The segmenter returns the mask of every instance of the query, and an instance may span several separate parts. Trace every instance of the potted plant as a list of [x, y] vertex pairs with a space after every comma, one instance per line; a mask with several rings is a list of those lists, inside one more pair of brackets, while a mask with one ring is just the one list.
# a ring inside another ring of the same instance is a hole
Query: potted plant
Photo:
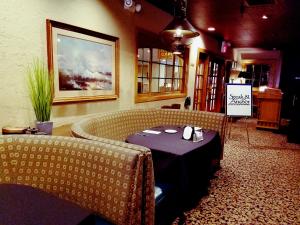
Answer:
[[30, 98], [36, 117], [36, 127], [39, 132], [43, 132], [48, 134], [52, 134], [53, 122], [50, 121], [51, 112], [53, 100], [53, 77], [52, 75], [42, 61], [38, 59], [35, 59], [32, 64], [28, 66], [27, 70], [29, 94]]

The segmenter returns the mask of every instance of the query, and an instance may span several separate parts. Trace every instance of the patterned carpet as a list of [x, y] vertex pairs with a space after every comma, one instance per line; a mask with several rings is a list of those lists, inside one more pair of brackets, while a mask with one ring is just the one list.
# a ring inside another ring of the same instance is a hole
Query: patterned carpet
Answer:
[[[208, 196], [203, 197], [196, 208], [185, 213], [185, 219], [184, 224], [189, 225], [279, 225], [300, 225], [300, 145], [287, 143], [285, 135], [275, 133], [271, 131], [257, 130], [255, 127], [256, 120], [251, 119], [246, 121], [238, 121], [232, 124], [231, 134], [230, 139], [226, 141], [224, 159], [221, 163], [222, 169], [216, 173], [217, 178], [212, 180]], [[249, 130], [250, 145], [247, 141], [246, 122]], [[180, 225], [178, 217], [173, 223], [173, 225]]]

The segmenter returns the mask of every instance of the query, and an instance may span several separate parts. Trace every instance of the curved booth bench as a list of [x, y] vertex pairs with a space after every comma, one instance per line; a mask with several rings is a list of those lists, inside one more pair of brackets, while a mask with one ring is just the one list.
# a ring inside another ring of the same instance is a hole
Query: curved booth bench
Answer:
[[[219, 133], [221, 140], [222, 150], [224, 146], [225, 130], [226, 120], [225, 115], [221, 113], [202, 111], [176, 110], [177, 109], [132, 109], [134, 110], [119, 111], [88, 118], [73, 124], [71, 130], [73, 136], [88, 139], [95, 140], [106, 143], [121, 145], [123, 145], [128, 135], [156, 126], [167, 125], [181, 125], [179, 126], [189, 125], [201, 127], [204, 129], [210, 129]], [[128, 144], [127, 146], [131, 148], [133, 145]]]
[[0, 184], [17, 184], [30, 186], [47, 192], [62, 199], [70, 201], [82, 207], [90, 210], [105, 220], [96, 224], [135, 225], [154, 225], [154, 180], [151, 153], [148, 149], [141, 146], [136, 146], [133, 148], [129, 148], [124, 145], [113, 145], [97, 141], [93, 141], [69, 137], [26, 135], [0, 135]]
[[[219, 168], [220, 161], [223, 157], [223, 152], [225, 131], [226, 119], [224, 114], [204, 111], [194, 111], [171, 109], [134, 109], [132, 110], [118, 111], [99, 115], [79, 121], [73, 124], [71, 128], [72, 135], [76, 137], [99, 141], [99, 142], [121, 146], [135, 150], [140, 149], [139, 145], [130, 144], [125, 142], [126, 138], [130, 135], [154, 127], [168, 125], [183, 126], [188, 125], [201, 127], [204, 129], [209, 129], [218, 132], [221, 141], [220, 145], [220, 154], [210, 162], [213, 170]], [[168, 182], [159, 183], [161, 182], [155, 184], [155, 190], [159, 190], [161, 194], [158, 197], [156, 191], [155, 206], [155, 220], [156, 224], [170, 224], [171, 218], [166, 218], [167, 215], [175, 215], [182, 212], [181, 206], [176, 202], [177, 196], [176, 188], [172, 187]]]

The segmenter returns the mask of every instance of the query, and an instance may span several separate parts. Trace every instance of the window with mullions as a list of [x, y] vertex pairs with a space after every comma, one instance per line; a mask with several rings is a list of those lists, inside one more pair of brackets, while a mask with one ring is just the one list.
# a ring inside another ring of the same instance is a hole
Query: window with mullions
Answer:
[[209, 111], [214, 111], [216, 106], [216, 98], [217, 86], [217, 82], [219, 71], [219, 65], [217, 62], [211, 61], [209, 62], [209, 66], [208, 73], [209, 71], [208, 78], [207, 93], [206, 110]]
[[146, 48], [145, 48], [138, 51], [138, 58], [142, 60], [138, 60], [138, 93], [148, 93], [149, 91], [149, 82], [150, 64], [150, 49]]
[[270, 65], [264, 64], [249, 64], [247, 65], [246, 66], [246, 73], [242, 73], [245, 75], [243, 75], [240, 73], [239, 77], [242, 76], [246, 78], [246, 83], [251, 83], [253, 87], [257, 87], [266, 85], [267, 87], [271, 69]]
[[145, 93], [154, 94], [162, 94], [179, 92], [183, 91], [183, 73], [184, 60], [182, 57], [178, 56], [164, 50], [153, 48], [138, 48], [138, 74], [137, 78], [138, 86], [138, 94], [147, 94]]

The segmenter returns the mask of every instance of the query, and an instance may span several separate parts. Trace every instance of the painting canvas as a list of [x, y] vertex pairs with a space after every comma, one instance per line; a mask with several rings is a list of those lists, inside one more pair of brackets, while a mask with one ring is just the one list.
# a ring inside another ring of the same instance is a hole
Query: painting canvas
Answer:
[[107, 45], [90, 41], [88, 41], [62, 35], [58, 35], [58, 43], [57, 52], [58, 56], [59, 86], [59, 90], [112, 90], [112, 46]]
[[47, 20], [48, 42], [48, 59], [49, 69], [53, 70], [54, 80], [54, 93], [55, 91], [54, 103], [64, 102], [85, 101], [108, 99], [116, 99], [118, 94], [118, 73], [117, 69], [118, 57], [117, 47], [118, 39], [111, 36], [54, 21]]

